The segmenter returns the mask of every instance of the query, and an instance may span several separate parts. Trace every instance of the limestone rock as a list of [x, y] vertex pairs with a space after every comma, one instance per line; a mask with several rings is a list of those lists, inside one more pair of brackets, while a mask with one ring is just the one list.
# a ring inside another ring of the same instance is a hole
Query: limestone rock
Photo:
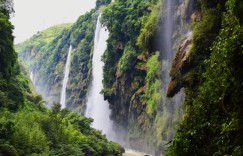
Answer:
[[181, 45], [180, 45], [175, 58], [173, 61], [172, 67], [170, 73], [170, 75], [172, 79], [168, 86], [166, 95], [168, 96], [166, 97], [173, 97], [176, 93], [180, 91], [180, 90], [183, 86], [181, 80], [183, 79], [181, 79], [187, 68], [188, 62], [189, 56], [190, 58], [190, 52], [192, 45], [192, 35], [193, 34], [189, 33], [184, 41], [182, 41]]
[[196, 11], [191, 15], [191, 20], [194, 21], [200, 21], [202, 17], [202, 14], [200, 12]]
[[31, 57], [35, 57], [37, 53], [36, 49], [34, 48], [33, 47], [30, 53], [30, 55]]

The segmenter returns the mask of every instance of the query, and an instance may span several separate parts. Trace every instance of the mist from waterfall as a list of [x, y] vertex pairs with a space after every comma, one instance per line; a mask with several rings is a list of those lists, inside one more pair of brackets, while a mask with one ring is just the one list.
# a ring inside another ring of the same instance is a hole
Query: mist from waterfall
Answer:
[[113, 123], [109, 117], [111, 113], [108, 102], [104, 100], [104, 98], [101, 92], [103, 88], [102, 79], [103, 81], [103, 68], [104, 64], [101, 60], [102, 56], [104, 53], [106, 49], [107, 44], [106, 41], [108, 39], [109, 33], [106, 29], [106, 28], [101, 26], [100, 20], [101, 14], [100, 14], [98, 18], [95, 33], [94, 48], [92, 62], [92, 77], [93, 77], [90, 91], [88, 97], [87, 103], [87, 107], [85, 112], [85, 116], [88, 117], [93, 118], [93, 122], [92, 127], [102, 131], [106, 135], [108, 139], [113, 140], [114, 138], [114, 132], [112, 128]]
[[66, 91], [68, 80], [70, 68], [71, 58], [72, 46], [70, 45], [68, 52], [66, 63], [64, 71], [64, 77], [62, 87], [60, 102], [61, 106], [62, 109], [66, 107]]
[[[190, 16], [190, 12], [183, 12], [189, 8], [186, 7], [192, 7], [193, 0], [178, 1], [174, 0], [164, 0], [163, 3], [164, 4], [162, 9], [163, 13], [162, 19], [162, 23], [160, 31], [160, 43], [161, 56], [163, 68], [163, 73], [161, 79], [163, 86], [164, 95], [171, 80], [170, 76], [170, 72], [172, 64], [174, 58], [178, 48], [181, 43], [182, 39], [184, 39], [187, 35], [189, 31], [189, 26], [187, 22], [182, 17], [186, 16]], [[164, 140], [169, 141], [174, 138], [175, 133], [174, 129], [176, 122], [180, 120], [182, 114], [179, 110], [185, 98], [183, 90], [182, 90], [172, 98], [168, 98], [164, 96], [161, 104], [162, 106], [162, 116], [167, 120], [165, 121], [166, 127], [166, 131], [170, 131], [164, 136]], [[162, 147], [165, 149], [167, 147]]]
[[[161, 57], [167, 64], [166, 68], [167, 72], [162, 76], [163, 82], [167, 85], [170, 81], [170, 77], [169, 72], [175, 55], [182, 40], [183, 39], [190, 34], [189, 25], [190, 16], [192, 12], [193, 8], [194, 0], [177, 1], [175, 0], [163, 0], [163, 9], [162, 7], [163, 12], [161, 30], [160, 41]], [[166, 90], [167, 86], [163, 89]]]

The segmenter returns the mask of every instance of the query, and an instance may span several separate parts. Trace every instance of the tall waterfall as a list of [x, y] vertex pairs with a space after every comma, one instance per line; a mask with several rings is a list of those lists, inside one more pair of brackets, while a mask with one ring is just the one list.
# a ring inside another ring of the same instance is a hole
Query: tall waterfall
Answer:
[[172, 39], [174, 23], [173, 22], [173, 4], [173, 0], [166, 0], [164, 1], [165, 5], [164, 10], [165, 12], [164, 17], [163, 24], [164, 32], [162, 36], [164, 42], [162, 42], [164, 51], [164, 59], [171, 61], [173, 56], [172, 51]]
[[[189, 32], [189, 24], [186, 17], [190, 17], [192, 4], [193, 4], [193, 0], [178, 1], [174, 0], [164, 0], [163, 3], [164, 4], [162, 10], [163, 10], [162, 23], [160, 31], [160, 47], [161, 55], [163, 63], [163, 70], [164, 68], [163, 74], [161, 78], [164, 92], [166, 92], [168, 86], [171, 79], [169, 73], [171, 69], [172, 63], [177, 50], [182, 41]], [[178, 93], [172, 98], [164, 97], [162, 103], [162, 112], [161, 114], [165, 120], [166, 125], [165, 130], [170, 132], [163, 135], [163, 139], [169, 142], [174, 137], [175, 133], [173, 128], [178, 120], [180, 120], [180, 113], [178, 113], [178, 109], [180, 108], [181, 104], [184, 100], [184, 95], [183, 90]]]
[[70, 67], [71, 59], [72, 46], [70, 45], [68, 52], [68, 54], [65, 67], [64, 73], [64, 77], [62, 87], [62, 89], [60, 101], [61, 107], [62, 109], [66, 107], [66, 89], [68, 81]]
[[87, 107], [85, 113], [85, 117], [89, 117], [94, 119], [93, 123], [93, 127], [99, 130], [103, 130], [104, 135], [105, 133], [108, 139], [113, 139], [114, 131], [113, 133], [112, 126], [113, 124], [109, 117], [111, 112], [109, 108], [109, 105], [107, 101], [105, 101], [103, 96], [100, 92], [102, 91], [103, 87], [102, 81], [103, 79], [103, 67], [104, 63], [101, 60], [103, 54], [105, 50], [107, 45], [106, 41], [108, 38], [109, 33], [110, 32], [106, 31], [106, 28], [101, 26], [100, 20], [101, 14], [100, 14], [98, 18], [96, 27], [94, 44], [94, 48], [92, 62], [92, 74], [93, 78], [92, 83], [87, 102]]

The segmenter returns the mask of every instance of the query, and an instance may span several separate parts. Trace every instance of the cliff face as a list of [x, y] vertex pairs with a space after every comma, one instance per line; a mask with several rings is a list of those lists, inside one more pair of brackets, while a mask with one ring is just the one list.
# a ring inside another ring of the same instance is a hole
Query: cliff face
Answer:
[[[183, 82], [182, 78], [183, 79], [182, 77], [190, 66], [188, 62], [190, 61], [188, 61], [190, 58], [190, 51], [192, 47], [192, 36], [191, 32], [182, 42], [178, 49], [175, 57], [170, 71], [170, 75], [172, 78], [167, 88], [166, 96], [168, 97], [172, 97], [177, 93], [178, 93], [183, 86], [185, 86], [182, 84], [186, 83], [186, 79], [185, 77]], [[181, 79], [181, 81], [179, 82], [175, 81], [179, 79]], [[187, 81], [189, 81], [188, 79]]]
[[[61, 110], [61, 106], [56, 104], [52, 110], [48, 110], [43, 104], [43, 100], [40, 95], [35, 93], [30, 86], [30, 81], [27, 77], [27, 72], [23, 66], [17, 61], [17, 54], [14, 50], [13, 42], [14, 38], [12, 32], [13, 27], [10, 21], [10, 14], [12, 10], [12, 1], [2, 0], [0, 2], [0, 34], [1, 38], [0, 43], [0, 119], [0, 155], [14, 156], [25, 155], [71, 155], [82, 156], [86, 155], [99, 156], [110, 155], [119, 156], [125, 151], [122, 147], [116, 143], [107, 140], [105, 136], [100, 132], [90, 127], [92, 120], [78, 115], [79, 114], [72, 113], [65, 109]], [[38, 55], [38, 50], [29, 51], [29, 54], [34, 57]]]
[[34, 84], [38, 92], [41, 93], [44, 98], [51, 107], [53, 102], [60, 102], [60, 97], [65, 64], [67, 58], [68, 50], [69, 46], [72, 45], [73, 49], [70, 70], [69, 80], [67, 90], [67, 107], [71, 109], [83, 112], [84, 111], [86, 95], [88, 90], [91, 74], [91, 65], [92, 51], [94, 32], [97, 14], [94, 10], [85, 15], [80, 17], [77, 22], [73, 24], [56, 26], [54, 27], [38, 33], [28, 40], [16, 46], [17, 51], [21, 60], [26, 63], [32, 77], [33, 84]]
[[[193, 13], [193, 6], [194, 1], [187, 0], [182, 2], [172, 1], [164, 1], [162, 5], [160, 0], [151, 2], [146, 0], [140, 1], [118, 1], [111, 4], [104, 10], [103, 17], [103, 22], [107, 27], [110, 33], [107, 50], [104, 56], [105, 67], [104, 68], [104, 91], [105, 98], [109, 101], [112, 112], [112, 117], [118, 126], [123, 126], [127, 132], [127, 138], [132, 148], [143, 150], [157, 154], [166, 148], [166, 144], [174, 137], [174, 128], [180, 115], [178, 111], [179, 106], [183, 99], [182, 93], [172, 99], [166, 98], [165, 94], [167, 86], [169, 82], [169, 72], [173, 57], [179, 47], [179, 43], [188, 35], [190, 18]], [[166, 48], [168, 39], [172, 46]], [[167, 30], [169, 24], [172, 26]], [[170, 34], [166, 36], [168, 30]], [[183, 53], [188, 48], [184, 48]], [[189, 45], [187, 41], [186, 45]]]
[[192, 39], [188, 38], [181, 45], [174, 60], [170, 74], [172, 79], [169, 87], [167, 91], [167, 96], [173, 96], [182, 87], [186, 88], [185, 92], [184, 113], [182, 122], [177, 131], [177, 135], [165, 155], [242, 155], [242, 141], [238, 138], [242, 137], [242, 84], [242, 80], [238, 78], [243, 76], [240, 70], [239, 60], [243, 60], [242, 49], [242, 22], [242, 17], [237, 13], [243, 6], [243, 2], [230, 0], [226, 1], [210, 1], [204, 0], [199, 3], [199, 10], [192, 15]]
[[[129, 0], [116, 0], [103, 9], [102, 22], [110, 33], [107, 43], [107, 49], [103, 57], [104, 64], [104, 73], [103, 88], [104, 98], [108, 100], [112, 111], [111, 117], [114, 121], [114, 127], [118, 134], [124, 134], [129, 147], [159, 155], [170, 145], [167, 155], [207, 155], [242, 154], [242, 140], [238, 139], [242, 137], [242, 94], [242, 33], [242, 16], [241, 12], [243, 4], [240, 0], [203, 0], [199, 1], [193, 0], [178, 1], [174, 0]], [[73, 45], [74, 49], [68, 91], [68, 107], [83, 110], [86, 95], [90, 77], [94, 24], [98, 13], [92, 11], [79, 19], [74, 25], [67, 28], [49, 44], [45, 47], [41, 45], [19, 53], [26, 60], [39, 60], [28, 65], [37, 77], [34, 81], [36, 86], [44, 86], [43, 92], [46, 92], [48, 97], [59, 101], [64, 64], [66, 58], [68, 46]], [[108, 4], [110, 0], [99, 0], [96, 5]], [[178, 132], [175, 138], [175, 128]], [[179, 91], [184, 87], [184, 91]]]
[[[239, 151], [236, 146], [241, 146], [239, 140], [229, 139], [232, 144], [237, 145], [231, 148], [223, 149], [216, 143], [210, 145], [209, 140], [212, 139], [219, 141], [225, 134], [224, 128], [220, 129], [216, 124], [222, 115], [221, 127], [224, 127], [233, 123], [240, 124], [239, 115], [242, 114], [241, 107], [241, 99], [238, 95], [242, 93], [236, 86], [232, 87], [238, 90], [234, 97], [230, 92], [223, 91], [220, 87], [222, 84], [228, 91], [230, 84], [226, 85], [226, 80], [230, 74], [224, 74], [220, 73], [220, 68], [230, 71], [234, 73], [240, 69], [236, 65], [239, 60], [236, 56], [241, 57], [239, 44], [241, 44], [240, 35], [233, 36], [240, 40], [235, 44], [228, 35], [229, 30], [233, 30], [232, 34], [242, 30], [241, 26], [242, 18], [239, 14], [239, 11], [242, 6], [242, 2], [230, 0], [226, 1], [210, 1], [206, 0], [200, 1], [163, 1], [162, 8], [159, 1], [120, 1], [118, 0], [108, 6], [104, 11], [103, 22], [111, 33], [108, 42], [108, 47], [104, 57], [105, 66], [104, 70], [105, 76], [103, 81], [105, 98], [109, 101], [112, 112], [112, 117], [118, 125], [122, 125], [127, 132], [127, 136], [132, 148], [146, 150], [157, 155], [167, 147], [169, 141], [173, 143], [168, 154], [175, 155], [181, 155], [180, 151], [184, 151], [184, 155], [196, 155], [202, 153], [202, 155], [211, 155], [214, 153], [221, 154], [225, 152], [232, 153], [232, 150]], [[180, 90], [185, 87], [185, 101], [183, 105], [184, 116], [178, 109], [183, 100]], [[235, 124], [227, 134], [238, 135], [242, 126], [237, 127]], [[173, 142], [174, 134], [174, 129], [178, 123], [179, 119], [183, 119], [178, 131], [178, 135]], [[219, 61], [223, 56], [219, 56], [220, 52], [227, 52], [225, 59], [230, 61], [225, 64]], [[235, 84], [240, 84], [239, 76], [242, 74], [239, 72], [231, 81]], [[210, 139], [206, 139], [206, 132], [209, 132], [216, 136], [209, 136]], [[204, 150], [199, 150], [200, 144], [204, 144]], [[230, 69], [224, 67], [218, 63], [230, 66]], [[229, 111], [237, 116], [232, 116], [227, 113]], [[230, 47], [223, 49], [217, 46]], [[228, 54], [232, 51], [232, 59]], [[219, 74], [219, 80], [214, 72]], [[197, 144], [196, 148], [191, 142]], [[220, 85], [216, 87], [214, 82]], [[218, 150], [212, 148], [218, 146]], [[230, 46], [236, 47], [231, 50]], [[218, 89], [214, 91], [213, 86]], [[201, 125], [203, 131], [199, 130]], [[201, 134], [205, 137], [199, 138]], [[216, 100], [212, 102], [211, 98]], [[215, 104], [220, 106], [216, 108]], [[232, 25], [228, 24], [232, 21]], [[233, 134], [234, 129], [236, 133]]]
[[43, 96], [49, 107], [54, 103], [60, 102], [60, 98], [62, 83], [64, 75], [64, 69], [67, 57], [69, 46], [71, 45], [73, 49], [72, 52], [70, 70], [66, 96], [66, 104], [69, 109], [84, 113], [87, 93], [90, 85], [92, 65], [92, 56], [93, 42], [96, 22], [99, 8], [110, 3], [110, 0], [97, 0], [96, 4], [96, 8], [92, 10], [84, 15], [80, 16], [78, 20], [73, 24], [65, 24], [53, 27], [38, 33], [28, 40], [20, 44], [16, 45], [16, 50], [21, 60], [26, 63], [27, 67], [29, 70], [34, 85], [39, 93]]

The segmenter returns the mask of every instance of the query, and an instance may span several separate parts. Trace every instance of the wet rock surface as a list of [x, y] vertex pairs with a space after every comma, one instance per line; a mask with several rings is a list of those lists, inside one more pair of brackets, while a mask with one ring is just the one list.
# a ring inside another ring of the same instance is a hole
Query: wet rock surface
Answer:
[[183, 86], [183, 81], [184, 81], [182, 77], [186, 73], [188, 65], [189, 65], [188, 60], [190, 56], [190, 52], [192, 45], [192, 36], [191, 34], [187, 34], [189, 35], [184, 39], [179, 47], [179, 48], [173, 61], [172, 67], [170, 73], [171, 78], [172, 78], [167, 88], [167, 92], [166, 93], [167, 97], [172, 97], [177, 93], [178, 93]]

